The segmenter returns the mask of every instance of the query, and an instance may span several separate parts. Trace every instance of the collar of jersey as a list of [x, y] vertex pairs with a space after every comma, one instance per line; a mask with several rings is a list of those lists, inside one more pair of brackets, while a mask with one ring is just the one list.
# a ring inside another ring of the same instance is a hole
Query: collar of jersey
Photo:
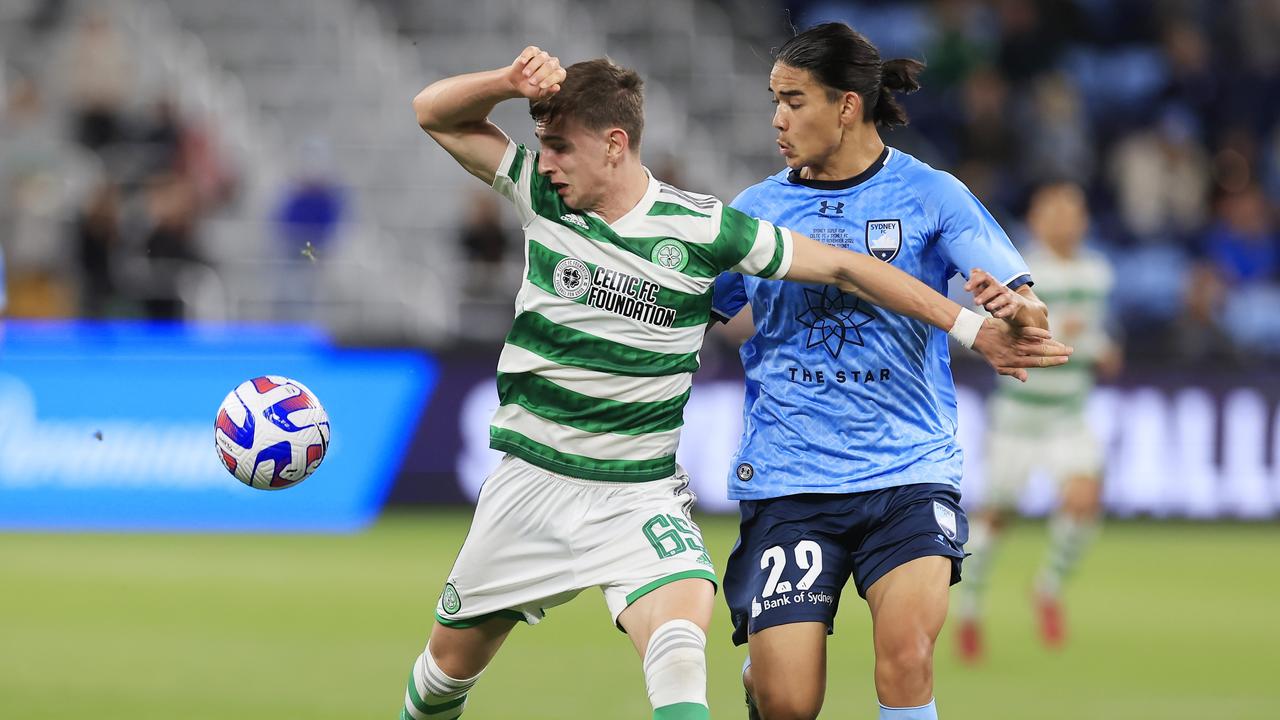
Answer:
[[801, 178], [798, 170], [789, 171], [788, 178], [789, 182], [813, 189], [824, 190], [845, 190], [866, 182], [876, 175], [886, 164], [890, 154], [890, 149], [887, 145], [877, 159], [863, 171], [852, 177], [840, 180], [818, 180]]
[[633, 208], [610, 224], [594, 211], [586, 211], [588, 215], [611, 228], [616, 228], [627, 223], [637, 217], [645, 217], [655, 201], [661, 187], [659, 182], [645, 166], [644, 170], [648, 179], [648, 186], [643, 196]]

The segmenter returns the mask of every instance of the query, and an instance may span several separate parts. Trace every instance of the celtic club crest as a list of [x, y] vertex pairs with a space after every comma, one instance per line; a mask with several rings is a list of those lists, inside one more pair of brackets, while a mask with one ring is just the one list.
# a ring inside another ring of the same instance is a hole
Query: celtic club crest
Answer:
[[452, 614], [457, 613], [461, 608], [461, 601], [456, 589], [452, 583], [447, 583], [441, 596], [441, 605], [446, 614]]
[[683, 270], [689, 261], [688, 252], [684, 245], [675, 239], [668, 238], [656, 243], [651, 252], [651, 261], [666, 269], [677, 271]]

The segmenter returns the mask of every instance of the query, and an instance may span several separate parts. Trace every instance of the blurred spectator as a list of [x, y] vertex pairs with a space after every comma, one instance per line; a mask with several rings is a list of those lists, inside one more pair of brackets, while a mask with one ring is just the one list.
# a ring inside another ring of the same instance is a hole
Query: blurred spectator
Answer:
[[1185, 111], [1175, 107], [1165, 108], [1155, 127], [1138, 131], [1120, 142], [1113, 155], [1110, 170], [1122, 219], [1130, 232], [1145, 240], [1181, 238], [1203, 226], [1206, 217], [1209, 188], [1209, 165], [1205, 150], [1198, 144], [1194, 119]]
[[74, 231], [76, 236], [79, 264], [83, 279], [81, 294], [81, 314], [96, 319], [113, 315], [112, 311], [120, 300], [117, 289], [117, 254], [121, 251], [119, 198], [116, 187], [108, 180], [104, 180], [95, 189], [77, 218]]
[[56, 122], [47, 114], [39, 87], [27, 77], [18, 76], [9, 84], [3, 113], [0, 117], [0, 239], [7, 257], [8, 313], [13, 316], [62, 317], [74, 314], [74, 291], [67, 273], [66, 250], [61, 224], [68, 197], [73, 194], [87, 171], [74, 155], [66, 152], [60, 142]]
[[122, 112], [133, 91], [134, 63], [123, 39], [115, 28], [108, 12], [102, 8], [91, 7], [77, 28], [68, 55], [60, 68], [71, 93], [77, 140], [86, 147], [96, 151], [121, 139], [124, 132]]
[[3, 246], [0, 244], [0, 317], [4, 316], [7, 303], [6, 280], [6, 272], [4, 262], [4, 257]]
[[1008, 104], [1008, 85], [994, 67], [987, 65], [975, 69], [964, 82], [962, 98], [963, 122], [960, 126], [959, 150], [960, 158], [955, 173], [977, 196], [999, 205], [1006, 205], [1012, 201], [1011, 192], [1014, 179], [1009, 176], [1008, 169], [1013, 167], [1022, 136], [1019, 126], [1013, 122]]
[[183, 158], [184, 126], [172, 100], [166, 97], [162, 97], [152, 105], [149, 113], [139, 124], [136, 134], [137, 150], [145, 153], [146, 157], [144, 161], [149, 174], [175, 171], [183, 168]]
[[155, 319], [182, 319], [184, 312], [182, 297], [184, 275], [191, 265], [203, 263], [195, 245], [195, 227], [198, 211], [194, 189], [185, 177], [170, 174], [154, 177], [146, 191], [147, 226], [144, 245], [148, 263], [148, 281], [143, 301], [148, 317]]
[[1176, 356], [1181, 360], [1192, 363], [1221, 362], [1236, 359], [1231, 341], [1219, 322], [1225, 291], [1225, 287], [1219, 275], [1207, 263], [1196, 263], [1188, 276], [1184, 293], [1185, 311], [1176, 323], [1174, 336]]
[[1005, 77], [1015, 84], [1020, 84], [1055, 68], [1066, 47], [1068, 38], [1080, 37], [1076, 11], [1071, 0], [998, 0], [994, 3], [998, 13], [1001, 36], [997, 57], [999, 66]]
[[276, 220], [287, 258], [296, 258], [307, 248], [318, 250], [327, 246], [336, 234], [346, 212], [346, 202], [344, 190], [334, 177], [328, 146], [323, 142], [314, 138], [305, 142], [301, 149], [302, 156], [296, 176], [286, 189], [276, 213]]
[[467, 260], [475, 266], [475, 271], [480, 274], [490, 272], [503, 263], [509, 251], [515, 244], [513, 235], [503, 223], [500, 213], [501, 206], [498, 202], [495, 194], [489, 191], [473, 193], [468, 213], [460, 232], [459, 239]]
[[982, 37], [974, 29], [981, 26], [981, 14], [978, 4], [969, 0], [934, 0], [932, 7], [938, 26], [932, 46], [924, 55], [929, 59], [923, 81], [927, 87], [943, 90], [960, 85], [978, 69], [988, 63], [993, 51], [987, 44], [988, 38]]
[[1277, 234], [1273, 214], [1261, 189], [1254, 184], [1241, 191], [1227, 194], [1218, 200], [1217, 218], [1203, 237], [1203, 255], [1213, 269], [1228, 286], [1280, 280], [1280, 238]]
[[1184, 108], [1194, 116], [1196, 127], [1201, 129], [1213, 127], [1216, 119], [1220, 117], [1218, 78], [1210, 64], [1210, 53], [1207, 40], [1201, 30], [1189, 21], [1178, 20], [1169, 24], [1163, 35], [1163, 47], [1170, 76], [1161, 96], [1166, 105]]
[[1025, 179], [1032, 186], [1053, 179], [1066, 179], [1081, 185], [1087, 184], [1093, 173], [1093, 144], [1076, 88], [1070, 78], [1062, 74], [1052, 73], [1037, 78], [1033, 85], [1031, 116], [1024, 138], [1029, 141], [1024, 155]]
[[0, 189], [13, 187], [27, 177], [48, 172], [57, 164], [61, 151], [58, 121], [46, 112], [44, 98], [38, 85], [25, 75], [13, 75], [6, 88], [5, 104], [0, 115]]

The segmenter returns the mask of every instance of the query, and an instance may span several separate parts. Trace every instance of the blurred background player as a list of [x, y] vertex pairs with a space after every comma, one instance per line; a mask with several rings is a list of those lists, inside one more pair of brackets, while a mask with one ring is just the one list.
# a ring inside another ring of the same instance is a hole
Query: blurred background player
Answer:
[[1099, 443], [1086, 422], [1086, 405], [1097, 377], [1113, 377], [1120, 370], [1121, 354], [1105, 330], [1108, 297], [1112, 284], [1111, 266], [1101, 254], [1081, 246], [1090, 222], [1082, 188], [1070, 181], [1044, 184], [1031, 196], [1026, 222], [1036, 245], [1025, 257], [1037, 281], [1036, 290], [1053, 317], [1055, 334], [1076, 348], [1071, 364], [1033, 373], [1025, 384], [1005, 382], [1001, 377], [990, 403], [985, 496], [978, 507], [972, 508], [965, 581], [959, 589], [958, 649], [963, 660], [976, 662], [983, 655], [982, 603], [1001, 530], [1016, 508], [1029, 476], [1039, 469], [1048, 472], [1059, 487], [1059, 503], [1049, 522], [1049, 547], [1032, 588], [1043, 641], [1050, 647], [1059, 647], [1066, 637], [1060, 598], [1062, 587], [1096, 534], [1100, 506], [1103, 459]]
[[[832, 286], [796, 286], [729, 274], [718, 279], [712, 308], [725, 320], [750, 303], [757, 331], [740, 352], [746, 373], [744, 431], [729, 479], [730, 497], [740, 501], [740, 532], [724, 574], [736, 645], [750, 644], [743, 676], [752, 718], [816, 718], [825, 698], [827, 642], [849, 576], [872, 612], [876, 690], [881, 720], [937, 720], [933, 691], [933, 648], [946, 617], [950, 585], [959, 581], [968, 529], [960, 498], [962, 455], [956, 440], [956, 402], [946, 338], [918, 322], [866, 304]], [[884, 60], [868, 39], [843, 23], [825, 23], [797, 34], [779, 49], [768, 81], [777, 106], [772, 123], [787, 168], [741, 193], [732, 206], [907, 271], [940, 291], [957, 271], [965, 274], [979, 304], [1028, 332], [1049, 327], [1045, 307], [1030, 289], [1031, 274], [1003, 230], [961, 182], [882, 142], [879, 129], [907, 124], [907, 115], [893, 93], [916, 91], [923, 63], [907, 59]]]

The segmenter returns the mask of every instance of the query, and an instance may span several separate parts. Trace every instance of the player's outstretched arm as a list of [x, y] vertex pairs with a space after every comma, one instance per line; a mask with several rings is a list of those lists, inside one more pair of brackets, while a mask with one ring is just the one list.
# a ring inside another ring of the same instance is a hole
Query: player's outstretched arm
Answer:
[[508, 67], [445, 78], [429, 85], [414, 98], [413, 105], [419, 125], [468, 172], [487, 183], [492, 183], [509, 142], [505, 133], [487, 118], [498, 102], [518, 98], [539, 99], [558, 92], [566, 75], [557, 58], [534, 46], [528, 46]]
[[923, 321], [948, 332], [959, 341], [977, 352], [1000, 373], [1026, 380], [1025, 368], [1056, 366], [1066, 362], [1073, 349], [1052, 340], [1047, 331], [1039, 328], [1016, 328], [1006, 321], [993, 318], [984, 319], [942, 295], [907, 273], [872, 257], [828, 246], [805, 236], [794, 233], [793, 261], [783, 279], [793, 281], [832, 284], [887, 310]]
[[1048, 307], [1036, 296], [1029, 285], [1022, 285], [1016, 291], [1001, 283], [988, 273], [980, 268], [973, 268], [964, 287], [966, 291], [974, 295], [975, 302], [983, 307], [995, 317], [1006, 320], [1014, 326], [1027, 328], [1034, 327], [1049, 330]]

